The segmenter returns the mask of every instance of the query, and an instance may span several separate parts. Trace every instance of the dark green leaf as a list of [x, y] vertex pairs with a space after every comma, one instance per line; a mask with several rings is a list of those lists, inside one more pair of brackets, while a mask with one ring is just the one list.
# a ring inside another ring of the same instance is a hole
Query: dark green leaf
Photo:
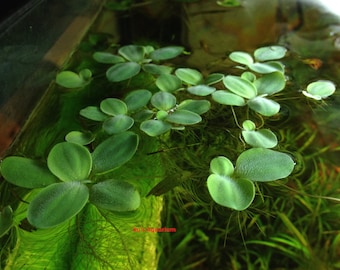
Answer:
[[0, 238], [6, 234], [9, 231], [13, 224], [13, 212], [11, 206], [7, 205], [9, 206], [4, 207], [0, 212]]
[[116, 115], [116, 116], [109, 118], [108, 119], [104, 121], [103, 126], [104, 131], [108, 134], [112, 135], [113, 134], [117, 134], [126, 131], [132, 127], [134, 123], [134, 119], [126, 115]]
[[183, 125], [191, 125], [196, 124], [202, 121], [202, 119], [200, 115], [191, 111], [185, 110], [177, 110], [170, 114], [166, 117], [166, 121], [176, 124]]
[[171, 124], [165, 122], [160, 120], [147, 120], [143, 122], [142, 122], [140, 126], [140, 129], [148, 135], [153, 137], [158, 136], [165, 133], [171, 129]]
[[136, 111], [142, 108], [148, 104], [151, 98], [152, 94], [149, 90], [143, 89], [139, 89], [131, 92], [126, 96], [124, 100], [127, 106], [128, 111]]
[[131, 78], [138, 74], [140, 72], [141, 68], [140, 64], [133, 62], [128, 62], [126, 63], [120, 63], [113, 66], [107, 70], [106, 75], [107, 79], [112, 82], [118, 82], [126, 80]]

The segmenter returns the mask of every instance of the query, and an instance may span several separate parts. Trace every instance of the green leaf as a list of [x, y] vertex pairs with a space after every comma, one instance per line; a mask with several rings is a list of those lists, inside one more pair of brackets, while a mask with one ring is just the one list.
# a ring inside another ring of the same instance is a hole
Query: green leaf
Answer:
[[97, 207], [112, 211], [120, 211], [118, 212], [127, 211], [134, 211], [140, 206], [141, 200], [139, 192], [135, 188], [134, 186], [127, 182], [112, 179], [93, 185], [90, 190], [90, 202], [97, 206]]
[[13, 212], [11, 206], [7, 205], [7, 206], [3, 208], [0, 212], [0, 238], [6, 234], [11, 228], [13, 225]]
[[224, 90], [218, 90], [213, 93], [212, 94], [212, 99], [217, 102], [224, 105], [237, 106], [244, 106], [246, 103], [243, 97], [240, 96], [226, 91]]
[[241, 178], [245, 178], [249, 179], [253, 181], [261, 181], [259, 182], [272, 181], [284, 178], [290, 175], [294, 168], [295, 164], [291, 157], [287, 154], [268, 149], [262, 148], [252, 148], [245, 151], [237, 158], [235, 171]]
[[156, 108], [159, 110], [162, 110], [167, 111], [175, 107], [176, 103], [176, 98], [173, 94], [166, 92], [158, 92], [154, 94], [151, 99], [151, 104]]
[[48, 167], [53, 174], [57, 176], [61, 180], [67, 182], [77, 180], [79, 181], [87, 179], [90, 173], [92, 165], [92, 160], [91, 155], [87, 148], [81, 145], [74, 143], [67, 142], [63, 142], [55, 145], [51, 150], [49, 154], [47, 159], [47, 163]]
[[256, 80], [255, 80], [254, 84], [256, 87], [258, 91], [258, 95], [268, 94], [269, 95], [279, 92], [285, 88], [286, 80], [284, 74], [281, 72], [276, 72], [278, 71], [263, 75], [262, 77]]
[[116, 115], [116, 116], [109, 118], [106, 120], [105, 120], [103, 124], [103, 128], [106, 133], [111, 135], [120, 133], [126, 131], [132, 127], [134, 123], [134, 119], [126, 115]]
[[153, 64], [149, 63], [151, 64], [144, 64], [142, 67], [143, 70], [148, 73], [157, 75], [164, 74], [170, 74], [172, 72], [173, 68], [168, 66], [163, 65], [159, 65]]
[[248, 106], [253, 110], [259, 113], [264, 116], [272, 116], [278, 113], [280, 109], [280, 104], [272, 100], [268, 99], [264, 97], [259, 96], [257, 97], [252, 99], [247, 102]]
[[138, 145], [139, 139], [138, 135], [132, 132], [128, 131], [110, 137], [99, 144], [95, 149], [92, 154], [93, 164], [93, 171], [98, 174], [107, 172], [115, 169], [121, 166], [130, 160], [134, 155], [137, 149]]
[[276, 146], [278, 142], [276, 135], [271, 131], [268, 129], [261, 129], [257, 131], [254, 131], [256, 130], [250, 131], [246, 130], [242, 131], [242, 135], [246, 143], [252, 146], [253, 147], [272, 148]]
[[254, 52], [254, 56], [257, 61], [262, 61], [275, 60], [280, 59], [284, 57], [287, 51], [288, 50], [284, 47], [280, 46], [266, 46], [268, 47], [263, 47], [259, 48]]
[[185, 83], [189, 85], [196, 85], [201, 83], [203, 79], [203, 75], [197, 70], [189, 68], [179, 68], [175, 71], [175, 75]]
[[235, 210], [240, 211], [244, 210], [249, 207], [254, 199], [255, 195], [255, 188], [254, 184], [250, 181], [246, 179], [239, 179], [235, 180], [227, 176], [213, 174], [208, 177], [207, 184], [209, 192], [211, 196], [216, 203], [225, 207], [231, 208]]
[[140, 129], [148, 135], [153, 137], [158, 136], [167, 132], [172, 128], [171, 124], [160, 120], [147, 120], [143, 122], [142, 122], [140, 126]]
[[226, 87], [235, 94], [245, 98], [250, 99], [254, 98], [257, 94], [257, 90], [253, 83], [247, 80], [237, 76], [229, 75], [225, 77], [224, 76], [223, 82], [225, 86]]
[[144, 121], [152, 118], [153, 115], [154, 117], [154, 112], [152, 110], [146, 109], [144, 110], [138, 111], [138, 112], [132, 115], [133, 119], [136, 121], [134, 122], [142, 122]]
[[206, 96], [211, 94], [216, 91], [216, 88], [205, 85], [198, 85], [187, 88], [187, 90], [188, 92], [194, 95], [201, 96]]
[[115, 55], [111, 53], [105, 52], [95, 52], [93, 55], [94, 60], [100, 63], [109, 64], [115, 64], [125, 62], [124, 58], [120, 57], [122, 56]]
[[212, 173], [222, 176], [230, 176], [232, 175], [234, 171], [234, 167], [231, 161], [227, 158], [223, 156], [219, 156], [211, 160], [210, 165], [210, 169]]
[[39, 188], [47, 186], [54, 183], [58, 181], [58, 178], [52, 174], [45, 164], [39, 161], [34, 160], [27, 158], [16, 156], [11, 156], [5, 158], [1, 163], [1, 175], [9, 182], [17, 186], [28, 188]]
[[106, 76], [109, 81], [114, 82], [118, 82], [126, 80], [131, 78], [138, 74], [140, 72], [141, 68], [140, 64], [133, 62], [128, 62], [126, 63], [119, 63], [113, 66], [106, 71]]
[[143, 61], [145, 54], [145, 50], [143, 46], [133, 45], [127, 45], [122, 47], [118, 50], [118, 52], [119, 54], [129, 61], [139, 63]]
[[179, 89], [182, 85], [182, 83], [180, 79], [174, 75], [170, 74], [163, 74], [159, 76], [156, 81], [156, 85], [160, 90], [168, 92], [173, 92]]
[[209, 111], [211, 105], [209, 101], [207, 100], [197, 100], [187, 99], [189, 100], [185, 100], [178, 105], [177, 110], [187, 110], [196, 113], [200, 115], [205, 113], [205, 112]]
[[248, 66], [252, 64], [253, 64], [254, 61], [251, 55], [245, 52], [239, 51], [233, 51], [229, 56], [230, 59], [235, 62]]
[[241, 74], [241, 78], [245, 79], [253, 83], [256, 79], [256, 75], [254, 73], [247, 71], [246, 71]]
[[223, 80], [224, 76], [224, 74], [220, 73], [212, 73], [210, 74], [206, 77], [206, 78], [204, 82], [204, 84], [209, 85], [215, 84]]
[[184, 47], [178, 46], [167, 46], [169, 47], [165, 47], [158, 49], [157, 49], [151, 52], [149, 56], [154, 61], [159, 61], [171, 59], [176, 57], [181, 54], [184, 50]]
[[80, 110], [80, 115], [86, 118], [94, 121], [98, 121], [101, 122], [108, 118], [108, 115], [104, 114], [100, 109], [99, 107], [93, 106], [89, 106], [85, 108]]
[[320, 100], [326, 98], [330, 96], [335, 92], [336, 88], [333, 82], [325, 80], [321, 80], [314, 82], [310, 83], [307, 87], [307, 92], [303, 90], [303, 94], [308, 97], [313, 98], [317, 100]]
[[[61, 86], [67, 88], [78, 88], [82, 87], [86, 85], [90, 82], [91, 76], [92, 75], [91, 71], [87, 69], [88, 70], [82, 71], [81, 72], [83, 73], [78, 74], [74, 72], [70, 71], [63, 71], [56, 75], [56, 83]], [[88, 75], [84, 77], [84, 74]]]
[[139, 89], [131, 92], [125, 97], [124, 101], [127, 106], [128, 111], [136, 111], [146, 106], [149, 102], [151, 98], [152, 94], [149, 90], [143, 89]]
[[191, 111], [185, 110], [177, 110], [170, 114], [166, 117], [166, 121], [176, 124], [183, 125], [191, 125], [196, 124], [202, 121], [202, 119], [200, 115]]
[[81, 211], [87, 202], [89, 197], [89, 192], [87, 186], [77, 181], [71, 181], [69, 182], [55, 183], [45, 188], [37, 194], [35, 198], [31, 202], [28, 207], [27, 218], [30, 223], [37, 228], [44, 229], [56, 226], [68, 220], [73, 217]]
[[94, 141], [95, 140], [95, 136], [92, 133], [88, 132], [75, 131], [71, 131], [65, 136], [65, 140], [68, 142], [75, 143], [82, 145], [86, 145]]
[[255, 123], [250, 120], [245, 120], [242, 124], [243, 129], [246, 131], [254, 131], [256, 127]]
[[278, 71], [279, 72], [283, 72], [284, 70], [283, 65], [278, 62], [268, 62], [264, 63], [255, 63], [250, 65], [249, 67], [251, 70], [261, 74], [265, 74], [274, 72]]
[[100, 107], [101, 111], [111, 116], [126, 114], [128, 110], [127, 105], [122, 100], [115, 98], [107, 98], [102, 101], [101, 100]]

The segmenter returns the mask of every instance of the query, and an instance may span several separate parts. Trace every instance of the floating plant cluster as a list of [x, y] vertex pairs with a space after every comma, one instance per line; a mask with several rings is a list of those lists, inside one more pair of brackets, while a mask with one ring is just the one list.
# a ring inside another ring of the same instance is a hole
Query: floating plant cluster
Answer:
[[[178, 46], [172, 46], [156, 49], [151, 46], [128, 45], [119, 48], [117, 54], [109, 52], [95, 52], [93, 56], [94, 60], [107, 66], [106, 77], [109, 82], [119, 82], [131, 79], [143, 71], [152, 76], [158, 91], [146, 89], [144, 85], [130, 92], [122, 99], [111, 97], [103, 99], [99, 104], [82, 108], [79, 113], [82, 118], [99, 123], [102, 130], [73, 131], [66, 134], [65, 141], [57, 144], [52, 148], [45, 162], [17, 156], [6, 157], [1, 164], [1, 175], [9, 182], [17, 186], [38, 191], [28, 206], [27, 219], [36, 228], [49, 228], [64, 222], [78, 214], [88, 202], [99, 208], [114, 211], [134, 211], [140, 206], [140, 194], [132, 184], [118, 179], [101, 180], [100, 176], [112, 171], [129, 161], [135, 154], [142, 137], [140, 132], [152, 137], [156, 137], [168, 134], [172, 130], [185, 130], [186, 126], [200, 123], [204, 114], [209, 111], [213, 102], [218, 106], [230, 106], [232, 110], [246, 106], [260, 116], [265, 124], [265, 120], [279, 113], [281, 107], [276, 98], [277, 94], [284, 90], [286, 85], [285, 68], [279, 60], [285, 57], [286, 49], [280, 46], [270, 46], [256, 49], [253, 56], [246, 52], [236, 51], [230, 54], [229, 58], [236, 63], [240, 75], [213, 73], [205, 77], [198, 70], [185, 67], [176, 68], [162, 63], [183, 54], [185, 48]], [[210, 174], [207, 180], [207, 187], [213, 201], [220, 205], [240, 211], [248, 208], [255, 198], [255, 182], [266, 182], [286, 178], [292, 173], [295, 163], [291, 156], [278, 150], [278, 139], [270, 129], [256, 126], [252, 119], [247, 119], [239, 126], [241, 142], [248, 145], [239, 155], [234, 164], [227, 156], [217, 156], [210, 161]], [[77, 73], [70, 71], [61, 71], [56, 78], [56, 83], [65, 88], [75, 88], [91, 87], [92, 73], [88, 68]], [[318, 101], [334, 94], [335, 86], [331, 81], [320, 80], [309, 84], [306, 89], [300, 91], [307, 97]], [[3, 208], [0, 217], [0, 234], [4, 234], [13, 226], [11, 206]], [[99, 132], [104, 132], [107, 137], [99, 136]], [[182, 100], [182, 95], [190, 98]]]

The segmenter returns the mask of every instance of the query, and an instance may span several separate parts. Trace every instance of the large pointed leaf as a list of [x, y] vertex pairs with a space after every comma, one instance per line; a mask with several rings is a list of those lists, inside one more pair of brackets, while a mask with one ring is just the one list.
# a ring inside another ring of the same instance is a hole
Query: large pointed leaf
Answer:
[[9, 182], [17, 186], [28, 188], [40, 188], [49, 185], [58, 181], [58, 178], [52, 174], [45, 164], [41, 162], [27, 158], [15, 156], [11, 156], [4, 159], [1, 164], [1, 173], [4, 178]]
[[87, 148], [81, 145], [75, 143], [67, 142], [63, 142], [55, 145], [51, 150], [47, 159], [47, 163], [48, 167], [53, 174], [57, 176], [60, 180], [64, 181], [85, 180], [87, 179], [90, 173], [92, 165], [92, 160], [91, 155]]
[[248, 106], [253, 110], [259, 113], [264, 116], [272, 116], [278, 113], [280, 109], [280, 104], [275, 101], [268, 99], [264, 97], [259, 96], [257, 97], [252, 99], [247, 102]]
[[294, 168], [295, 164], [291, 157], [287, 154], [268, 149], [262, 148], [253, 148], [243, 152], [237, 159], [236, 164], [235, 173], [243, 178], [247, 178], [253, 181], [259, 181], [263, 182], [268, 181], [272, 181], [284, 178], [291, 174]]
[[142, 122], [140, 126], [140, 129], [148, 135], [153, 137], [158, 136], [165, 133], [171, 129], [171, 124], [160, 120], [147, 120], [143, 122]]
[[45, 188], [37, 194], [35, 198], [31, 202], [28, 207], [27, 217], [29, 222], [34, 226], [41, 229], [53, 227], [66, 221], [73, 217], [80, 212], [88, 201], [89, 193], [88, 188], [83, 184], [77, 181], [72, 181], [70, 182], [65, 182], [53, 184]]
[[119, 167], [131, 159], [134, 155], [137, 149], [139, 139], [138, 135], [132, 132], [129, 131], [112, 136], [105, 140], [97, 146], [92, 154], [93, 162], [93, 171], [98, 174], [110, 171]]
[[254, 184], [250, 181], [246, 179], [233, 179], [227, 176], [223, 176], [215, 174], [213, 174], [208, 177], [207, 184], [209, 192], [214, 201], [218, 204], [227, 207], [240, 211], [245, 210], [251, 204], [254, 199], [255, 195], [255, 189]]
[[229, 75], [225, 77], [224, 76], [223, 82], [226, 87], [235, 94], [245, 98], [250, 99], [254, 98], [257, 94], [257, 90], [253, 83], [249, 81], [238, 76]]
[[133, 211], [137, 209], [140, 205], [141, 198], [139, 192], [129, 183], [124, 181], [114, 180], [112, 179], [93, 185], [90, 190], [90, 202], [100, 208], [106, 209], [112, 211]]
[[113, 66], [106, 71], [106, 76], [109, 81], [114, 82], [118, 82], [126, 80], [131, 78], [138, 74], [140, 72], [141, 68], [140, 64], [133, 62], [128, 62], [126, 63], [119, 63]]

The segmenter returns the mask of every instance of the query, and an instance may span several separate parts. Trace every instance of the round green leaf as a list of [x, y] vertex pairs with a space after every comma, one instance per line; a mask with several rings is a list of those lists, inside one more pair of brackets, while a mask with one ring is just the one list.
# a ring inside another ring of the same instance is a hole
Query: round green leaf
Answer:
[[244, 139], [245, 142], [253, 147], [272, 148], [276, 146], [278, 142], [276, 135], [271, 131], [268, 129], [261, 129], [257, 131], [254, 130], [250, 131], [246, 130], [242, 131], [242, 135]]
[[137, 150], [139, 139], [138, 135], [132, 132], [128, 131], [110, 137], [99, 144], [95, 149], [92, 154], [93, 164], [93, 171], [98, 174], [110, 171], [119, 167], [124, 164], [132, 158]]
[[259, 96], [257, 97], [252, 99], [247, 102], [248, 106], [253, 110], [259, 113], [264, 116], [272, 116], [278, 113], [280, 109], [280, 104], [272, 100]]
[[5, 158], [1, 163], [1, 175], [9, 182], [17, 186], [28, 188], [39, 188], [47, 186], [54, 183], [58, 181], [58, 178], [52, 174], [45, 164], [41, 162], [27, 158], [15, 156], [11, 156]]
[[126, 114], [128, 110], [127, 105], [122, 100], [115, 98], [107, 98], [102, 101], [101, 100], [100, 107], [101, 111], [102, 111], [107, 114], [113, 116], [122, 114]]
[[263, 47], [259, 48], [254, 52], [254, 56], [257, 61], [262, 61], [275, 60], [280, 59], [284, 57], [287, 51], [288, 50], [284, 47], [280, 46], [266, 46], [268, 47]]
[[49, 154], [47, 159], [47, 163], [48, 167], [53, 174], [57, 176], [60, 180], [65, 181], [83, 180], [87, 179], [90, 173], [92, 165], [92, 160], [91, 155], [87, 148], [81, 145], [75, 143], [67, 142], [63, 142], [55, 145], [51, 150]]
[[125, 97], [124, 101], [127, 106], [128, 111], [136, 111], [142, 108], [147, 105], [151, 98], [152, 94], [149, 90], [143, 89], [139, 89], [131, 92]]
[[239, 51], [233, 51], [229, 56], [229, 58], [233, 61], [247, 66], [253, 64], [254, 61], [251, 55], [245, 52]]
[[187, 99], [189, 100], [185, 100], [178, 105], [177, 110], [187, 110], [196, 113], [200, 115], [205, 113], [205, 112], [209, 111], [211, 105], [209, 101], [207, 100], [197, 100]]
[[140, 129], [148, 135], [153, 137], [158, 136], [167, 132], [171, 129], [172, 125], [168, 123], [160, 120], [147, 120], [143, 122], [142, 122], [140, 126]]
[[159, 120], [163, 120], [168, 116], [168, 112], [166, 111], [161, 110], [156, 113], [156, 118]]
[[335, 85], [333, 82], [325, 80], [321, 80], [314, 82], [310, 83], [307, 87], [307, 92], [311, 95], [315, 97], [315, 99], [321, 99], [326, 98], [334, 93], [336, 89]]
[[93, 106], [89, 106], [85, 108], [80, 110], [80, 115], [88, 119], [95, 121], [101, 122], [108, 118], [108, 116], [101, 111], [99, 107]]
[[134, 188], [134, 186], [127, 182], [116, 180], [106, 180], [108, 181], [101, 182], [92, 186], [90, 190], [90, 202], [97, 206], [97, 207], [112, 211], [120, 211], [118, 212], [127, 211], [134, 211], [140, 206], [141, 200], [139, 192]]
[[156, 108], [160, 110], [164, 110], [167, 111], [175, 107], [176, 103], [176, 98], [173, 94], [166, 92], [158, 92], [154, 94], [151, 99], [151, 104]]
[[206, 78], [204, 82], [205, 85], [210, 85], [215, 84], [219, 82], [224, 78], [224, 74], [220, 73], [212, 73], [210, 74], [206, 77]]
[[175, 71], [175, 75], [185, 83], [189, 85], [196, 85], [201, 83], [203, 79], [203, 77], [201, 73], [197, 70], [189, 68], [179, 68]]
[[150, 119], [154, 116], [154, 112], [152, 110], [146, 109], [144, 110], [138, 111], [138, 112], [132, 115], [133, 119], [137, 122], [142, 122], [146, 120]]
[[210, 165], [210, 169], [212, 173], [222, 176], [230, 176], [232, 175], [234, 171], [234, 167], [231, 161], [227, 158], [223, 156], [219, 156], [211, 160]]
[[212, 94], [214, 91], [215, 93], [216, 88], [205, 85], [198, 85], [194, 86], [187, 88], [187, 91], [192, 94], [199, 96], [206, 96]]
[[243, 129], [247, 131], [254, 131], [256, 127], [255, 123], [253, 121], [249, 120], [245, 120], [242, 124]]
[[126, 115], [116, 115], [116, 116], [109, 118], [108, 119], [104, 121], [103, 126], [104, 131], [108, 134], [112, 135], [113, 134], [117, 134], [126, 131], [132, 127], [134, 123], [134, 119]]
[[235, 180], [227, 176], [213, 174], [208, 177], [207, 184], [209, 192], [214, 201], [218, 204], [235, 210], [240, 211], [244, 210], [249, 207], [254, 199], [255, 195], [255, 188], [254, 184], [250, 181], [246, 179], [239, 179]]
[[261, 181], [259, 182], [272, 181], [284, 178], [290, 175], [294, 168], [295, 164], [291, 157], [287, 154], [264, 148], [252, 148], [245, 151], [237, 158], [235, 171], [240, 177], [249, 179], [253, 181]]
[[[86, 80], [84, 77], [85, 76], [80, 76], [80, 75], [74, 72], [70, 71], [63, 71], [56, 75], [56, 83], [61, 86], [67, 88], [79, 88], [84, 86], [88, 84], [90, 80], [90, 78]], [[90, 70], [87, 70], [87, 74], [88, 73], [92, 74]]]
[[166, 117], [166, 121], [176, 124], [183, 125], [191, 125], [196, 124], [202, 121], [202, 119], [200, 115], [191, 111], [185, 110], [177, 110], [170, 114]]
[[125, 62], [124, 58], [120, 57], [122, 56], [115, 55], [111, 53], [105, 52], [95, 52], [93, 55], [93, 57], [97, 62], [107, 64], [115, 64]]
[[278, 62], [268, 62], [264, 63], [255, 63], [250, 65], [249, 67], [251, 70], [261, 74], [265, 74], [274, 72], [278, 71], [279, 72], [283, 72], [284, 69], [282, 65]]
[[254, 98], [257, 94], [257, 90], [253, 83], [249, 81], [238, 76], [229, 75], [225, 77], [224, 76], [223, 82], [225, 86], [226, 87], [232, 92], [235, 94], [245, 98], [250, 99]]
[[113, 66], [106, 71], [106, 76], [109, 81], [114, 82], [118, 82], [126, 80], [131, 78], [138, 74], [140, 72], [141, 68], [140, 64], [133, 62], [128, 62], [126, 63], [119, 63]]
[[184, 47], [178, 46], [167, 46], [169, 47], [165, 47], [158, 49], [157, 49], [151, 52], [149, 56], [154, 61], [159, 61], [171, 59], [176, 57], [181, 54], [184, 50]]
[[11, 206], [7, 205], [9, 206], [4, 207], [0, 212], [0, 238], [6, 234], [10, 229], [13, 225], [13, 212]]
[[212, 99], [217, 102], [224, 105], [237, 106], [244, 106], [246, 103], [243, 97], [240, 96], [226, 91], [224, 90], [218, 90], [213, 93], [212, 94]]
[[71, 131], [65, 136], [65, 140], [68, 142], [75, 143], [82, 145], [86, 145], [94, 141], [95, 140], [95, 136], [89, 132], [73, 131]]
[[45, 188], [37, 194], [35, 198], [31, 202], [28, 207], [27, 218], [32, 225], [38, 228], [43, 229], [53, 227], [66, 221], [73, 217], [81, 211], [87, 202], [89, 197], [89, 192], [87, 186], [77, 181], [71, 181], [69, 182], [55, 183]]
[[118, 50], [118, 52], [119, 54], [129, 61], [139, 63], [143, 61], [145, 53], [145, 50], [143, 46], [133, 45], [127, 45], [122, 47]]
[[256, 79], [256, 75], [254, 73], [247, 71], [246, 71], [241, 74], [241, 78], [245, 79], [251, 82], [254, 82]]
[[159, 76], [156, 81], [156, 85], [160, 90], [168, 92], [173, 92], [179, 89], [182, 85], [182, 83], [180, 79], [174, 75], [170, 74], [163, 74]]
[[148, 73], [157, 75], [164, 74], [170, 74], [172, 72], [173, 68], [168, 66], [163, 65], [149, 64], [144, 64], [142, 67], [143, 70]]
[[261, 78], [257, 79], [254, 83], [258, 91], [258, 95], [262, 95], [264, 94], [271, 95], [275, 93], [279, 92], [285, 88], [286, 80], [284, 74], [278, 71], [263, 75]]

